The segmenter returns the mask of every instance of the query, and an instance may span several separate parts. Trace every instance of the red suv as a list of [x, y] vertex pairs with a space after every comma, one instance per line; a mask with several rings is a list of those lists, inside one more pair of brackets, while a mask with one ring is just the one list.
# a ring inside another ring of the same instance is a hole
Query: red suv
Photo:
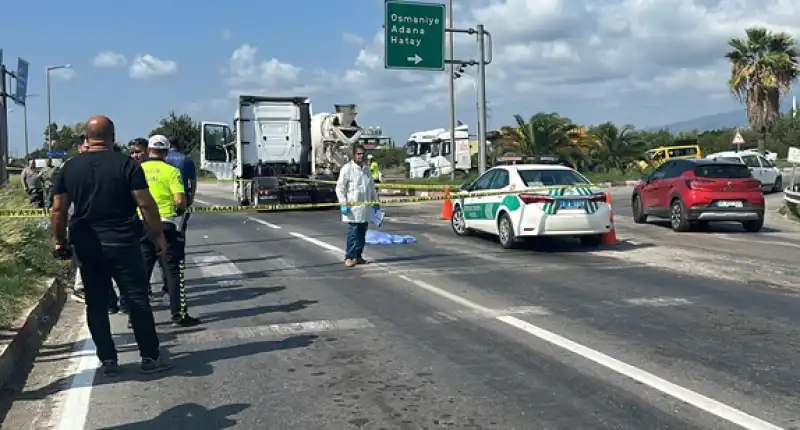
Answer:
[[669, 219], [672, 229], [678, 232], [688, 231], [694, 227], [705, 227], [710, 221], [740, 221], [747, 232], [759, 232], [763, 226], [765, 209], [765, 201], [760, 182], [752, 177], [749, 168], [743, 164], [729, 161], [674, 159], [662, 165], [651, 174], [643, 177], [641, 182], [635, 187], [632, 197], [632, 209], [634, 222], [641, 224], [646, 223], [648, 216]]

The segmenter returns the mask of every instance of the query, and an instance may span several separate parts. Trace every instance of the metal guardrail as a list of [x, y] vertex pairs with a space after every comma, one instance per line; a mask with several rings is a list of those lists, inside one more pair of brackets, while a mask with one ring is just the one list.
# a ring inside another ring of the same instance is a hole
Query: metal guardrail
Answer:
[[787, 203], [791, 203], [796, 205], [800, 205], [800, 191], [792, 191], [787, 187], [784, 191], [784, 199]]

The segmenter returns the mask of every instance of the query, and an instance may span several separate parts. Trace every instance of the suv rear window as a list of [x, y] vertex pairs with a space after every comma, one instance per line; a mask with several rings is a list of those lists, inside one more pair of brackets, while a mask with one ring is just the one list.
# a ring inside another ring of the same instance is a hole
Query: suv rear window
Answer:
[[589, 184], [588, 180], [574, 170], [554, 170], [519, 170], [518, 172], [523, 182], [527, 187], [546, 186], [568, 186]]
[[699, 166], [695, 167], [694, 172], [695, 176], [705, 178], [717, 178], [742, 179], [751, 177], [751, 172], [745, 165], [741, 164], [712, 164]]

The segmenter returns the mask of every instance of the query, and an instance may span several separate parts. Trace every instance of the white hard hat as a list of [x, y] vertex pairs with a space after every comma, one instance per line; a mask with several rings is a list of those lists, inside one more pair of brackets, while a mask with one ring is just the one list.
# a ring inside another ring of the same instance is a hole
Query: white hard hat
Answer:
[[370, 153], [367, 157], [368, 159], [372, 159], [373, 157], [372, 153], [371, 155]]

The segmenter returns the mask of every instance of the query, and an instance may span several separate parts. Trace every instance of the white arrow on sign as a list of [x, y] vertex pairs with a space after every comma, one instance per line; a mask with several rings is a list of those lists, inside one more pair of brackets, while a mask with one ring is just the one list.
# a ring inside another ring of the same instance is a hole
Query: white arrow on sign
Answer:
[[417, 54], [416, 54], [412, 57], [407, 57], [407, 61], [412, 62], [415, 64], [415, 65], [420, 63], [420, 62], [424, 59], [421, 57]]

